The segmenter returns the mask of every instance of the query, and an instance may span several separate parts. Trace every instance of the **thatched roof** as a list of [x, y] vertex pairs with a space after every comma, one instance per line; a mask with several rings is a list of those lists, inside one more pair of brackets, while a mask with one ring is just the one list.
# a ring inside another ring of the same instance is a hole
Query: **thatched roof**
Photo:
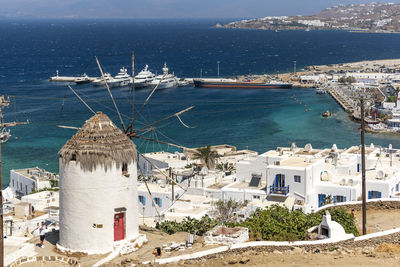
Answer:
[[115, 162], [118, 169], [124, 163], [130, 164], [131, 162], [136, 161], [137, 153], [135, 144], [110, 120], [108, 116], [98, 111], [94, 116], [87, 120], [81, 129], [63, 146], [59, 152], [59, 154], [64, 163], [73, 160], [75, 160], [80, 163], [81, 168], [86, 171], [91, 171], [98, 166], [103, 166], [106, 170]]

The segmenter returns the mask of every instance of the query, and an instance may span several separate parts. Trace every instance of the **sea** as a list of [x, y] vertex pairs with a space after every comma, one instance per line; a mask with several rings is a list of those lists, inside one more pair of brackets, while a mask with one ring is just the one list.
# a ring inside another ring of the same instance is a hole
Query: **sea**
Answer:
[[[293, 60], [299, 70], [309, 65], [341, 63], [365, 60], [398, 58], [400, 54], [400, 34], [355, 33], [342, 31], [273, 31], [220, 29], [212, 26], [221, 20], [28, 20], [0, 20], [0, 93], [11, 97], [11, 105], [4, 110], [4, 121], [30, 121], [29, 125], [11, 127], [11, 139], [1, 146], [3, 187], [8, 184], [10, 170], [37, 166], [52, 172], [58, 173], [58, 151], [77, 130], [57, 127], [59, 125], [79, 127], [92, 116], [91, 112], [68, 88], [66, 83], [53, 83], [48, 81], [58, 70], [60, 75], [71, 76], [86, 73], [90, 76], [100, 76], [94, 57], [98, 57], [104, 70], [115, 76], [122, 66], [131, 71], [131, 51], [135, 52], [135, 70], [137, 74], [147, 63], [151, 71], [161, 74], [164, 62], [177, 77], [216, 77], [219, 61], [221, 78], [245, 74], [273, 74], [293, 71]], [[329, 95], [317, 95], [313, 89], [271, 90], [203, 89], [187, 86], [180, 88], [157, 90], [140, 112], [133, 128], [138, 129], [191, 106], [195, 108], [179, 116], [168, 119], [143, 132], [145, 137], [188, 147], [223, 144], [233, 145], [240, 149], [250, 149], [261, 153], [279, 146], [290, 146], [293, 141], [301, 148], [310, 142], [314, 148], [326, 148], [336, 144], [340, 149], [360, 144], [359, 125], [350, 120], [348, 116]], [[110, 97], [105, 88], [70, 84], [93, 110], [105, 112], [119, 127], [120, 122]], [[126, 125], [132, 120], [132, 91], [128, 88], [113, 88], [112, 93]], [[385, 134], [366, 134], [366, 144], [372, 143], [376, 145], [400, 147], [400, 136]], [[133, 139], [141, 153], [163, 150], [172, 152], [177, 151], [175, 147], [139, 139]], [[135, 91], [135, 114], [143, 104], [152, 89], [140, 89]], [[327, 110], [334, 113], [331, 118], [322, 118], [320, 114]]]

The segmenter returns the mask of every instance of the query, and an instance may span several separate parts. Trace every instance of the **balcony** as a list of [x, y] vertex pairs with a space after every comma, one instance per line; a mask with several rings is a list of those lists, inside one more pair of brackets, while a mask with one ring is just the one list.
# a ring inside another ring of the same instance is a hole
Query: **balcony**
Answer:
[[272, 185], [270, 187], [270, 193], [271, 195], [280, 196], [287, 196], [289, 193], [289, 186], [281, 187], [279, 187]]

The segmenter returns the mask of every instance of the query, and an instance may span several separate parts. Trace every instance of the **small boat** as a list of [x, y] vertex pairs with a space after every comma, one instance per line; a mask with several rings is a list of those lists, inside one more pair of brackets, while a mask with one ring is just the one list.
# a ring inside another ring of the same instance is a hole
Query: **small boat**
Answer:
[[134, 79], [135, 87], [136, 88], [141, 88], [149, 86], [149, 85], [155, 78], [155, 74], [148, 70], [148, 65], [146, 65], [145, 68], [136, 75]]
[[11, 130], [4, 128], [6, 127], [2, 127], [0, 134], [0, 142], [3, 143], [7, 142], [11, 136], [10, 131]]
[[322, 117], [330, 117], [331, 115], [331, 114], [328, 110], [322, 114]]
[[[158, 75], [151, 83], [151, 85], [156, 86], [160, 83], [158, 89], [174, 88], [177, 87], [178, 84], [177, 79], [174, 75], [175, 74], [169, 74], [168, 71], [169, 70], [167, 67], [166, 63], [164, 63], [163, 71], [163, 75]], [[165, 75], [165, 76], [163, 79], [162, 77]]]
[[110, 87], [122, 87], [127, 86], [132, 83], [132, 77], [127, 73], [127, 69], [123, 67], [124, 68], [121, 68], [119, 73], [113, 78], [108, 81], [107, 82]]
[[183, 87], [189, 85], [189, 81], [186, 80], [182, 78], [179, 79], [177, 78], [178, 87]]
[[90, 83], [91, 80], [90, 80], [89, 76], [85, 73], [79, 77], [75, 79], [75, 83], [78, 84], [83, 84]]
[[[95, 78], [97, 79], [93, 80], [92, 84], [95, 86], [104, 86], [105, 84], [105, 83], [102, 77], [98, 78]], [[104, 73], [104, 77], [108, 84], [109, 81], [113, 79], [111, 75], [109, 74], [111, 73]]]
[[325, 89], [321, 88], [317, 88], [316, 90], [316, 94], [326, 94], [327, 92]]

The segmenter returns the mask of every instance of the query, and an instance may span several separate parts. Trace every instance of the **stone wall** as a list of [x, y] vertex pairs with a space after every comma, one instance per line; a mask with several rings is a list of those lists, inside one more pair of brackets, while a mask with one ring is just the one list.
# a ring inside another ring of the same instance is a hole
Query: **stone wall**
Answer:
[[[395, 229], [369, 234], [359, 237], [342, 240], [331, 240], [327, 239], [323, 240], [311, 241], [280, 242], [268, 241], [260, 241], [243, 243], [220, 247], [216, 249], [212, 249], [201, 253], [187, 254], [172, 258], [162, 259], [159, 262], [160, 264], [185, 260], [190, 262], [193, 261], [193, 262], [216, 258], [217, 255], [229, 259], [229, 258], [249, 251], [262, 253], [283, 252], [287, 252], [299, 250], [312, 253], [318, 250], [321, 252], [343, 249], [348, 250], [360, 249], [369, 247], [373, 248], [383, 243], [400, 243], [400, 228], [395, 228]], [[400, 209], [400, 200], [386, 199], [381, 199], [379, 200], [369, 200], [367, 203], [367, 209], [374, 210], [393, 210]], [[328, 208], [343, 208], [350, 211], [353, 209], [357, 211], [361, 210], [361, 201], [342, 204], [328, 205], [320, 209], [321, 210]]]
[[[367, 209], [374, 210], [391, 210], [400, 209], [400, 198], [399, 200], [389, 199], [375, 199], [373, 200], [367, 200], [366, 207], [367, 205]], [[351, 211], [353, 209], [356, 211], [361, 211], [362, 205], [361, 201], [356, 201], [352, 202], [348, 202], [336, 204], [332, 204], [324, 206], [317, 210], [318, 211], [323, 210], [329, 208], [343, 208], [347, 210], [347, 211]]]
[[75, 259], [67, 257], [61, 256], [35, 256], [33, 257], [24, 257], [7, 266], [8, 267], [16, 267], [29, 262], [38, 262], [42, 261], [53, 262], [61, 262], [69, 265], [75, 267], [80, 267], [80, 263]]
[[204, 243], [208, 245], [215, 244], [230, 245], [247, 242], [249, 238], [249, 232], [248, 228], [243, 227], [239, 227], [236, 232], [232, 234], [228, 234], [216, 233], [220, 230], [218, 229], [226, 228], [229, 230], [233, 230], [233, 229], [222, 226], [218, 226], [207, 232], [204, 238]]

